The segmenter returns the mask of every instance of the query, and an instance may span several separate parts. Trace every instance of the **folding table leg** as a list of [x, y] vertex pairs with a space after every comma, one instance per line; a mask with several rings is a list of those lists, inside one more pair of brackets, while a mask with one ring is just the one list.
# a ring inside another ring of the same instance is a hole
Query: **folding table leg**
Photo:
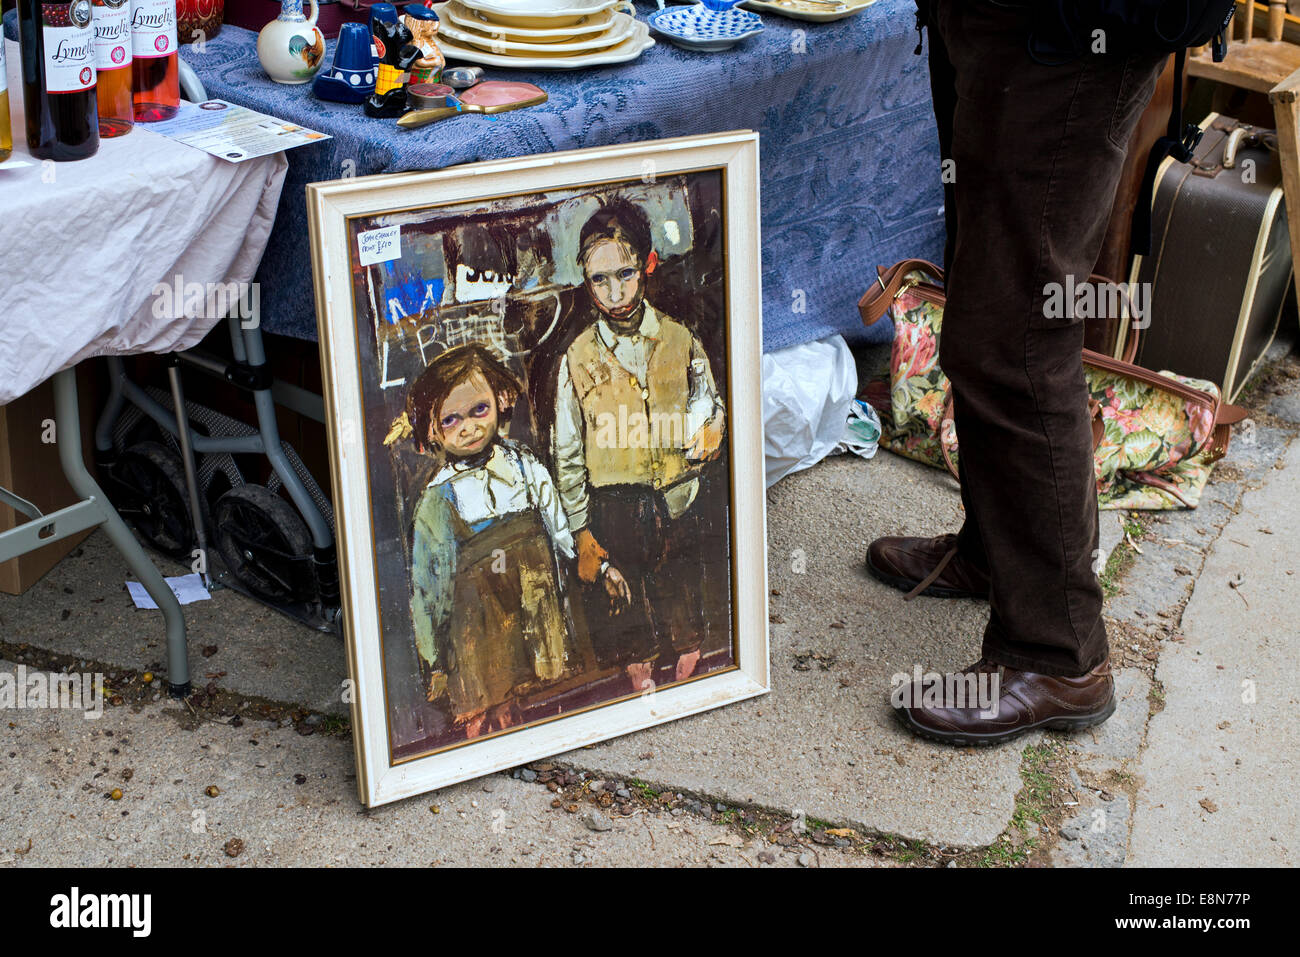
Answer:
[[211, 589], [212, 583], [208, 570], [208, 547], [202, 506], [198, 490], [196, 469], [191, 439], [191, 433], [180, 374], [179, 361], [173, 353], [168, 362], [168, 375], [176, 421], [178, 441], [180, 445], [191, 515], [195, 530], [201, 565], [201, 578], [207, 588]]
[[185, 622], [180, 604], [162, 576], [88, 471], [82, 456], [82, 444], [75, 375], [75, 370], [69, 369], [56, 374], [53, 380], [58, 451], [64, 473], [75, 492], [84, 499], [97, 503], [101, 511], [104, 530], [163, 613], [166, 629], [168, 690], [173, 697], [186, 697], [190, 691]]

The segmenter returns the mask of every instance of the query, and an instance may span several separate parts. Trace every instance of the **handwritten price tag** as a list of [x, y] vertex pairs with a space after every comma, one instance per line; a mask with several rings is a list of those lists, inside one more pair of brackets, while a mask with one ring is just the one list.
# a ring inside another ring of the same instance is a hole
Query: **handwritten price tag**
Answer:
[[400, 226], [392, 226], [359, 233], [357, 238], [360, 264], [366, 266], [401, 258]]

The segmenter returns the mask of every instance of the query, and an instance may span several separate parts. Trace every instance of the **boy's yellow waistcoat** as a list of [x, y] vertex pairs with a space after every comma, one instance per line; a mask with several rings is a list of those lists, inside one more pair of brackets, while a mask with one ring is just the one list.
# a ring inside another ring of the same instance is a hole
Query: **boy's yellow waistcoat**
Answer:
[[[684, 326], [660, 314], [659, 334], [653, 342], [645, 384], [621, 365], [603, 341], [595, 323], [578, 336], [567, 352], [570, 375], [582, 408], [585, 426], [585, 456], [589, 483], [595, 487], [623, 484], [642, 484], [664, 489], [676, 483], [691, 469], [682, 449], [691, 436], [684, 434], [689, 388], [688, 374], [693, 336]], [[599, 442], [598, 437], [613, 433], [617, 442]], [[637, 415], [644, 416], [644, 433], [637, 431]], [[638, 441], [643, 433], [650, 441]]]

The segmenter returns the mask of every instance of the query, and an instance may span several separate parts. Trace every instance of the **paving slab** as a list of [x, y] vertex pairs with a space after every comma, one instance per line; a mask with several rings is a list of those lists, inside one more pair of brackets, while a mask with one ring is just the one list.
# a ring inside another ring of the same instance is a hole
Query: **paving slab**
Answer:
[[867, 543], [881, 534], [933, 535], [959, 528], [962, 513], [955, 482], [945, 473], [884, 453], [870, 461], [838, 456], [780, 481], [768, 493], [772, 692], [766, 696], [562, 756], [575, 766], [700, 792], [877, 831], [959, 847], [984, 846], [997, 838], [1013, 813], [1023, 749], [1038, 738], [1027, 738], [1001, 748], [956, 750], [922, 742], [900, 729], [887, 702], [893, 674], [962, 668], [977, 657], [988, 604], [975, 601], [922, 598], [904, 604], [901, 592], [874, 581], [862, 566]]
[[1105, 798], [1095, 791], [1084, 789], [1078, 792], [1079, 804], [1074, 813], [1058, 831], [1058, 841], [1051, 851], [1050, 858], [1052, 866], [1081, 867], [1121, 867], [1125, 862], [1131, 817], [1131, 807], [1126, 795], [1107, 793]]
[[[124, 583], [136, 577], [102, 531], [97, 531], [22, 596], [0, 595], [0, 640], [16, 644], [25, 642], [44, 650], [73, 655], [128, 669], [158, 668], [165, 660], [165, 633], [161, 611], [135, 609]], [[217, 589], [210, 600], [184, 605], [192, 681], [199, 688], [220, 672], [219, 684], [230, 691], [298, 704], [321, 712], [343, 714], [349, 709], [342, 699], [342, 683], [348, 674], [343, 641], [334, 635], [315, 631], [229, 589]], [[187, 575], [190, 569], [152, 552], [148, 553], [165, 576]]]
[[1129, 865], [1220, 866], [1293, 866], [1300, 862], [1300, 731], [1294, 719], [1300, 702], [1300, 554], [1294, 545], [1300, 535], [1300, 443], [1292, 443], [1281, 468], [1271, 470], [1261, 489], [1246, 492], [1240, 508], [1211, 549], [1181, 621], [1185, 640], [1165, 646], [1155, 675], [1164, 688], [1165, 708], [1151, 719], [1138, 772], [1140, 782], [1128, 857]]
[[[1147, 632], [1163, 637], [1177, 626], [1179, 610], [1189, 597], [1204, 560], [1204, 554], [1233, 515], [1242, 491], [1241, 483], [1218, 475], [1206, 487], [1196, 510], [1181, 509], [1147, 513], [1151, 529], [1137, 544], [1142, 551], [1140, 563], [1124, 576], [1117, 594], [1107, 602], [1106, 614], [1114, 619], [1129, 622]], [[1279, 447], [1273, 450], [1274, 461], [1283, 449]], [[1256, 466], [1252, 471], [1263, 472], [1264, 466]]]
[[1129, 668], [1115, 671], [1116, 712], [1104, 724], [1072, 735], [1067, 738], [1069, 748], [1074, 754], [1081, 768], [1098, 777], [1110, 771], [1122, 771], [1136, 761], [1145, 735], [1150, 709], [1151, 680], [1138, 669]]
[[1291, 423], [1300, 424], [1300, 394], [1293, 393], [1276, 397], [1267, 404], [1266, 411], [1279, 418]]
[[[10, 770], [0, 791], [0, 865], [120, 867], [135, 866], [356, 866], [360, 865], [553, 866], [873, 866], [882, 860], [839, 849], [775, 846], [699, 816], [637, 811], [629, 818], [590, 807], [577, 814], [552, 807], [553, 794], [544, 786], [499, 774], [375, 810], [365, 811], [356, 798], [351, 743], [345, 738], [301, 734], [253, 720], [236, 727], [209, 721], [193, 732], [180, 727], [183, 705], [165, 699], [139, 707], [110, 707], [97, 719], [86, 719], [80, 711], [45, 708], [7, 711], [0, 725], [0, 749]], [[0, 673], [18, 674], [15, 664], [0, 660]], [[226, 848], [235, 839], [243, 849], [232, 858]]]

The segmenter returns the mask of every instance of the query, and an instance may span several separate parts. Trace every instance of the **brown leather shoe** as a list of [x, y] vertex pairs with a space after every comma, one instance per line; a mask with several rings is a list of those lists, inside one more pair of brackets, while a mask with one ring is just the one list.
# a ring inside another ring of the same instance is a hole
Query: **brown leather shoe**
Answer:
[[[904, 694], [896, 689], [893, 702], [900, 721], [912, 732], [927, 739], [957, 746], [977, 746], [999, 744], [1038, 728], [1071, 731], [1092, 727], [1106, 721], [1115, 710], [1114, 686], [1108, 661], [1080, 677], [1056, 677], [1021, 671], [982, 660], [958, 675], [945, 675], [942, 689], [935, 694], [924, 680], [910, 683], [910, 700], [900, 701]], [[948, 689], [965, 689], [967, 700], [961, 700]], [[972, 690], [968, 676], [973, 676], [981, 683]], [[994, 687], [997, 693], [997, 708], [991, 707]], [[995, 687], [990, 680], [996, 676], [998, 681]], [[969, 700], [973, 690], [976, 700]], [[991, 706], [982, 711], [981, 704]]]
[[876, 578], [884, 583], [908, 592], [907, 601], [919, 594], [934, 597], [961, 597], [989, 599], [989, 576], [956, 552], [957, 535], [951, 533], [933, 538], [901, 537], [883, 537], [871, 542], [866, 555], [866, 568]]

